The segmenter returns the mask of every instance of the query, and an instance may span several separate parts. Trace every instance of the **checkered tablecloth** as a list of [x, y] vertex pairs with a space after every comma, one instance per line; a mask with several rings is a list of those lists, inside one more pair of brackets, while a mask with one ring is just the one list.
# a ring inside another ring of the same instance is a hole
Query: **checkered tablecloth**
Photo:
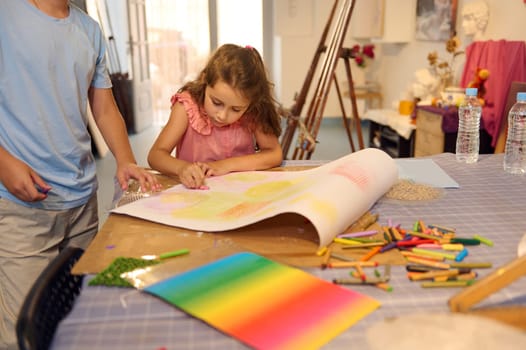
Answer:
[[[469, 165], [456, 162], [454, 154], [446, 154], [430, 157], [461, 186], [456, 189], [445, 189], [441, 198], [425, 202], [412, 203], [381, 198], [371, 211], [380, 215], [380, 224], [386, 225], [389, 220], [409, 229], [416, 220], [455, 228], [458, 236], [469, 237], [478, 234], [494, 241], [494, 246], [481, 245], [471, 248], [466, 261], [489, 261], [496, 267], [504, 265], [517, 257], [517, 245], [526, 231], [526, 177], [507, 175], [502, 168], [503, 155], [482, 155], [478, 163]], [[53, 343], [52, 349], [181, 349], [245, 349], [244, 345], [198, 320], [152, 296], [135, 290], [86, 286], [79, 297], [72, 312], [60, 325]], [[370, 326], [385, 319], [420, 312], [448, 312], [447, 300], [461, 290], [454, 288], [424, 289], [417, 283], [408, 281], [404, 266], [392, 266], [390, 283], [394, 290], [390, 292], [367, 286], [348, 287], [381, 301], [381, 307], [323, 347], [327, 349], [368, 349], [367, 330]], [[517, 304], [526, 305], [526, 277], [484, 299], [477, 307]], [[310, 273], [327, 280], [348, 275], [348, 271], [336, 269], [308, 269]], [[481, 278], [493, 269], [477, 269]]]

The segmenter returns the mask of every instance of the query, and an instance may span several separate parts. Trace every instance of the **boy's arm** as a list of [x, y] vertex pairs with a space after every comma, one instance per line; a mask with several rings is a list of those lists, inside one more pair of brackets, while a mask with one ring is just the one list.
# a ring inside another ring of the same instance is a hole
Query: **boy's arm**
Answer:
[[127, 189], [129, 179], [133, 178], [139, 181], [143, 190], [151, 189], [155, 191], [160, 188], [156, 178], [151, 174], [138, 166], [130, 145], [125, 123], [119, 110], [118, 109], [111, 89], [106, 89], [90, 88], [89, 93], [89, 99], [92, 112], [95, 121], [105, 141], [116, 160], [117, 166], [117, 178], [123, 190]]

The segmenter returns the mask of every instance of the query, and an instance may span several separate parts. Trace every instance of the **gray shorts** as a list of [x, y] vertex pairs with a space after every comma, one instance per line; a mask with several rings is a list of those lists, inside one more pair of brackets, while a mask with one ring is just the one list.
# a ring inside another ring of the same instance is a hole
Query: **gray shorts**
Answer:
[[98, 230], [98, 219], [97, 196], [95, 193], [85, 205], [71, 209], [56, 211], [28, 208], [0, 197], [0, 328], [0, 349], [17, 349], [15, 328], [18, 311], [24, 300], [25, 296], [40, 273], [59, 252], [63, 248], [67, 246], [76, 246], [86, 249]]

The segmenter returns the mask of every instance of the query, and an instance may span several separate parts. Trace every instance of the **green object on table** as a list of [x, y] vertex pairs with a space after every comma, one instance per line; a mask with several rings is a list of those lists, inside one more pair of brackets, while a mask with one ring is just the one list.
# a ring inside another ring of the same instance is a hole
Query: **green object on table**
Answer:
[[182, 255], [189, 254], [189, 249], [180, 249], [175, 251], [164, 253], [159, 255], [159, 259], [163, 260], [164, 259], [165, 259]]
[[189, 254], [190, 250], [186, 248], [160, 254], [159, 256], [151, 255], [145, 255], [140, 258], [120, 257], [116, 258], [108, 267], [96, 275], [89, 283], [90, 286], [101, 285], [107, 286], [128, 287], [134, 287], [131, 283], [121, 277], [121, 274], [137, 269], [159, 264], [162, 260], [182, 255]]
[[121, 257], [117, 257], [107, 268], [97, 274], [89, 283], [90, 286], [95, 286], [100, 285], [132, 288], [133, 286], [131, 283], [119, 276], [123, 273], [137, 269], [159, 264], [160, 260], [148, 260], [137, 258]]
[[458, 243], [466, 245], [480, 245], [481, 241], [477, 239], [473, 238], [474, 239], [468, 238], [451, 238], [450, 243]]

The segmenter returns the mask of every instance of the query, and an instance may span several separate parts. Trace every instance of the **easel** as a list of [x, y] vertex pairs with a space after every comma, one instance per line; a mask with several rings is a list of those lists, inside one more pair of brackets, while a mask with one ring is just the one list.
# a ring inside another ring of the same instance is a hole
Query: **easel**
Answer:
[[[342, 47], [356, 0], [344, 0], [340, 8], [336, 25], [328, 46], [325, 43], [330, 28], [338, 5], [338, 0], [335, 1], [327, 23], [325, 27], [307, 75], [300, 92], [296, 98], [293, 106], [288, 110], [282, 109], [281, 114], [287, 118], [287, 125], [281, 141], [284, 159], [286, 158], [296, 130], [299, 125], [300, 133], [292, 159], [303, 159], [305, 155], [309, 160], [315, 150], [316, 140], [323, 116], [323, 112], [326, 104], [331, 82], [334, 81], [345, 127], [352, 151], [356, 151], [351, 131], [351, 124], [353, 120], [348, 120], [344, 107], [341, 91], [336, 77], [334, 73], [339, 58], [343, 59], [345, 66], [348, 83], [354, 121], [358, 138], [359, 149], [363, 149], [364, 145], [360, 122], [357, 109], [356, 98], [349, 59], [354, 57], [352, 50]], [[326, 52], [316, 89], [310, 103], [305, 122], [301, 121], [300, 116], [322, 53]]]
[[492, 318], [520, 328], [526, 330], [526, 307], [522, 306], [511, 306], [495, 308], [482, 308], [475, 310], [470, 310], [473, 306], [493, 293], [512, 283], [518, 279], [526, 275], [526, 255], [520, 257], [497, 269], [476, 283], [468, 287], [456, 295], [449, 299], [450, 310], [454, 312], [463, 312]]

